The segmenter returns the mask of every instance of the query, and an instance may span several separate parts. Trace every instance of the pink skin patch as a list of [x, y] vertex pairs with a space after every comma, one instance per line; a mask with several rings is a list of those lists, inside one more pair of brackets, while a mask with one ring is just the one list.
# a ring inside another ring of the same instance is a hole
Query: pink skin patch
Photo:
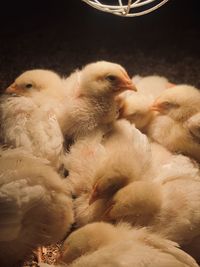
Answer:
[[94, 150], [93, 150], [89, 148], [84, 148], [82, 151], [82, 155], [86, 157], [94, 156], [95, 153]]

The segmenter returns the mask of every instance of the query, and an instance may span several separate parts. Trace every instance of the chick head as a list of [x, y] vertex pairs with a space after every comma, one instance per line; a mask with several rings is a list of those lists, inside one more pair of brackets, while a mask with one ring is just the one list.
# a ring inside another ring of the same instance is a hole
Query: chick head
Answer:
[[90, 204], [94, 203], [96, 200], [104, 198], [108, 198], [112, 197], [112, 195], [127, 184], [129, 180], [126, 176], [114, 171], [109, 171], [111, 172], [107, 172], [103, 175], [98, 178], [93, 188], [93, 190], [90, 196], [89, 203]]
[[111, 243], [111, 242], [117, 238], [117, 232], [114, 226], [110, 224], [102, 222], [98, 222], [96, 223], [92, 223], [85, 226], [77, 230], [69, 235], [69, 236], [65, 241], [62, 248], [60, 257], [59, 261], [62, 262], [66, 263], [70, 263], [79, 257], [87, 253], [88, 254], [99, 249], [100, 248]]
[[135, 124], [136, 128], [141, 129], [142, 129], [147, 125], [153, 114], [149, 110], [150, 107], [152, 103], [152, 99], [151, 97], [147, 98], [148, 97], [141, 95], [143, 94], [135, 93], [137, 94], [132, 94], [121, 101], [121, 106], [119, 112], [119, 117], [121, 118], [125, 118], [130, 122]]
[[161, 191], [159, 185], [152, 182], [140, 181], [136, 181], [131, 183], [120, 190], [115, 194], [106, 211], [104, 214], [105, 219], [107, 218], [113, 220], [129, 219], [131, 216], [131, 222], [134, 222], [147, 223], [149, 219], [160, 210], [162, 201], [161, 200]]
[[128, 90], [132, 90], [137, 91], [126, 71], [122, 66], [117, 64], [104, 61], [100, 61], [98, 62], [89, 64], [85, 66], [81, 72], [80, 77], [80, 96], [96, 96], [115, 95], [123, 91]]
[[23, 73], [15, 80], [13, 84], [12, 84], [7, 88], [5, 92], [9, 94], [21, 95], [26, 96], [32, 96], [34, 93], [43, 91], [44, 92], [48, 93], [53, 92], [55, 92], [58, 87], [61, 86], [62, 82], [61, 78], [55, 73], [48, 70], [36, 69], [34, 70], [30, 70]]
[[173, 88], [165, 90], [156, 100], [151, 108], [151, 110], [158, 111], [159, 113], [167, 115], [173, 119], [177, 121], [183, 121], [187, 120], [190, 116], [194, 115], [199, 110], [200, 106], [200, 92], [194, 87], [186, 85], [177, 85], [179, 86], [174, 86]]

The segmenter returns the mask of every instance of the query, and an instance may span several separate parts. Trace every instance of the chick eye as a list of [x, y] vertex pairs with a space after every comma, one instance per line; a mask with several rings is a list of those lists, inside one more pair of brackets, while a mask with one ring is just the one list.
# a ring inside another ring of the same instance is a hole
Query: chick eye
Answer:
[[113, 75], [110, 75], [106, 76], [106, 78], [109, 82], [113, 82], [117, 80], [117, 77]]
[[167, 102], [163, 102], [163, 106], [167, 108], [171, 107], [173, 105], [171, 103], [166, 101]]
[[32, 88], [33, 85], [29, 83], [30, 84], [27, 84], [24, 86], [28, 89]]

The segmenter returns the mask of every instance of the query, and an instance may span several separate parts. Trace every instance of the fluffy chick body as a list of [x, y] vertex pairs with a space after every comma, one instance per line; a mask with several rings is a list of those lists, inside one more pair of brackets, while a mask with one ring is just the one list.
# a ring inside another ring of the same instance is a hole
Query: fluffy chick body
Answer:
[[147, 133], [152, 139], [161, 144], [171, 151], [178, 153], [182, 153], [191, 157], [192, 157], [198, 161], [200, 160], [200, 147], [198, 139], [194, 135], [192, 131], [192, 117], [199, 113], [200, 94], [198, 90], [191, 86], [183, 85], [179, 85], [167, 90], [157, 99], [151, 109], [158, 111], [158, 113], [151, 122], [148, 127]]
[[65, 86], [69, 93], [68, 108], [68, 112], [66, 115], [66, 119], [63, 123], [63, 130], [67, 137], [68, 138], [76, 138], [87, 135], [98, 128], [105, 128], [116, 119], [118, 110], [115, 100], [115, 96], [126, 89], [136, 90], [133, 85], [124, 68], [117, 64], [104, 61], [100, 61], [98, 62], [86, 65], [82, 70], [78, 70], [65, 80]]
[[[183, 267], [190, 266], [198, 266], [192, 258], [184, 252], [177, 248], [177, 244], [171, 241], [165, 239], [158, 235], [149, 233], [146, 229], [131, 229], [129, 225], [123, 224], [115, 226], [101, 222], [90, 224], [82, 228], [71, 234], [64, 244], [60, 260], [64, 263], [62, 266], [78, 267], [83, 267], [88, 266], [92, 267], [97, 266], [108, 266], [112, 267], [117, 266], [122, 267], [155, 266], [162, 267], [170, 266], [168, 267], [177, 266]], [[64, 262], [68, 263], [73, 262], [66, 266]]]
[[0, 191], [0, 265], [6, 267], [14, 266], [18, 261], [22, 261], [32, 250], [41, 245], [47, 245], [58, 241], [64, 238], [69, 230], [73, 221], [72, 201], [68, 189], [64, 186], [63, 182], [55, 171], [50, 167], [46, 161], [36, 158], [27, 152], [19, 149], [1, 150], [0, 165], [1, 174]]
[[[56, 74], [50, 71], [44, 70], [32, 70], [24, 73], [18, 77], [15, 81], [6, 91], [11, 94], [15, 94], [17, 96], [5, 96], [1, 98], [0, 108], [1, 120], [1, 140], [3, 144], [14, 147], [22, 147], [36, 156], [48, 159], [57, 169], [61, 163], [63, 154], [63, 135], [60, 128], [59, 122], [59, 118], [64, 111], [63, 103], [64, 87], [61, 78]], [[31, 88], [27, 88], [28, 85]]]
[[[122, 120], [117, 122], [113, 125], [113, 129], [108, 134], [103, 136], [101, 132], [99, 137], [95, 136], [92, 142], [90, 138], [86, 138], [75, 143], [68, 156], [68, 162], [66, 166], [70, 173], [68, 179], [69, 187], [71, 187], [76, 196], [74, 203], [75, 207], [76, 221], [78, 226], [101, 219], [109, 204], [109, 201], [117, 190], [129, 183], [142, 179], [146, 179], [147, 177], [146, 172], [150, 169], [151, 156], [150, 145], [146, 136], [141, 133], [127, 121]], [[98, 198], [92, 205], [90, 202], [95, 188], [98, 193]]]
[[[194, 247], [199, 243], [198, 239], [199, 235], [200, 213], [198, 208], [200, 201], [200, 187], [199, 170], [198, 165], [191, 161], [189, 158], [179, 155], [180, 156], [173, 156], [170, 162], [161, 166], [159, 175], [152, 179], [151, 185], [137, 184], [132, 183], [118, 191], [114, 196], [112, 201], [112, 205], [107, 214], [110, 220], [123, 220], [136, 225], [148, 226], [151, 231], [161, 234], [169, 239], [178, 243], [182, 246]], [[195, 255], [197, 260], [199, 256]]]

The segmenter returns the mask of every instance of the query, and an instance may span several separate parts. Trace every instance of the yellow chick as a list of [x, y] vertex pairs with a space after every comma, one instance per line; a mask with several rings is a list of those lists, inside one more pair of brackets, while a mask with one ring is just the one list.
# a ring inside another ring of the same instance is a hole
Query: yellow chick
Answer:
[[48, 159], [54, 167], [58, 168], [61, 164], [63, 153], [63, 135], [61, 131], [59, 123], [60, 117], [64, 112], [65, 104], [63, 99], [65, 94], [62, 79], [54, 72], [46, 70], [31, 70], [25, 72], [18, 77], [13, 84], [8, 87], [5, 92], [9, 95], [1, 98], [0, 106], [1, 126], [0, 130], [2, 143], [6, 144], [13, 147], [22, 147], [36, 156]]
[[[200, 228], [200, 214], [198, 211], [198, 207], [200, 204], [200, 174], [198, 165], [190, 160], [190, 159], [181, 155], [171, 157], [171, 161], [161, 166], [159, 174], [153, 178], [151, 182], [146, 182], [140, 181], [132, 183], [118, 191], [114, 196], [106, 212], [103, 213], [106, 220], [115, 221], [123, 220], [134, 225], [147, 226], [153, 232], [162, 234], [169, 239], [178, 243], [182, 246], [195, 247], [199, 244]], [[199, 255], [192, 255], [199, 259]]]
[[171, 151], [174, 152], [182, 153], [191, 157], [192, 157], [198, 161], [200, 161], [200, 145], [196, 138], [194, 138], [194, 134], [192, 128], [190, 131], [190, 123], [193, 123], [189, 119], [200, 111], [200, 92], [195, 88], [191, 86], [185, 85], [180, 85], [167, 90], [163, 92], [160, 96], [155, 102], [151, 108], [158, 113], [154, 118], [149, 125], [148, 130], [148, 134], [152, 139], [161, 144]]
[[46, 160], [35, 157], [28, 152], [20, 148], [15, 149], [0, 150], [0, 171], [1, 175], [0, 188], [0, 266], [9, 267], [14, 266], [25, 259], [33, 250], [39, 246], [51, 244], [63, 239], [69, 231], [74, 220], [73, 218], [72, 201], [70, 193], [59, 176], [48, 164]]
[[118, 100], [120, 104], [120, 117], [125, 118], [135, 125], [139, 129], [143, 132], [145, 132], [147, 126], [153, 117], [155, 112], [149, 110], [154, 101], [164, 90], [168, 88], [170, 84], [166, 78], [157, 76], [148, 76], [146, 77], [142, 77], [137, 81], [139, 79], [133, 78], [133, 82], [136, 80], [135, 84], [137, 89], [137, 93], [123, 93], [119, 96]]
[[62, 266], [77, 267], [93, 267], [95, 266], [100, 267], [105, 266], [114, 267], [118, 266], [119, 267], [155, 267], [153, 266], [162, 267], [198, 267], [197, 263], [187, 254], [179, 249], [177, 244], [163, 238], [157, 234], [151, 234], [145, 229], [131, 229], [129, 225], [125, 224], [121, 224], [116, 226], [101, 222], [89, 224], [72, 233], [65, 241], [62, 249], [60, 261]]
[[96, 180], [92, 194], [90, 199], [90, 203], [93, 203], [96, 199], [108, 197], [109, 198], [117, 191], [129, 183], [133, 181], [141, 179], [145, 177], [146, 173], [150, 167], [151, 161], [151, 154], [150, 145], [147, 137], [138, 130], [127, 121], [125, 120], [119, 120], [113, 127], [113, 129], [105, 139], [104, 145], [107, 151], [107, 155], [104, 160], [102, 166], [98, 170], [96, 174], [95, 180]]
[[67, 180], [68, 186], [72, 191], [76, 197], [74, 202], [76, 222], [78, 226], [101, 219], [103, 214], [109, 205], [108, 201], [113, 195], [117, 191], [128, 183], [142, 179], [146, 179], [146, 173], [149, 169], [151, 165], [151, 153], [150, 144], [146, 136], [125, 120], [119, 120], [113, 124], [113, 128], [105, 135], [101, 133], [77, 141], [72, 147], [70, 152], [67, 156], [67, 163], [65, 166], [69, 171], [69, 175]]
[[105, 128], [117, 118], [118, 114], [118, 108], [115, 101], [115, 97], [120, 93], [126, 90], [136, 90], [136, 89], [126, 71], [122, 66], [114, 63], [103, 61], [99, 61], [99, 62], [88, 64], [81, 70], [74, 72], [65, 82], [65, 86], [71, 96], [66, 104], [68, 107], [68, 112], [65, 121], [63, 122], [64, 126], [62, 127], [65, 134], [68, 139], [72, 138], [72, 139], [87, 135], [98, 128]]

